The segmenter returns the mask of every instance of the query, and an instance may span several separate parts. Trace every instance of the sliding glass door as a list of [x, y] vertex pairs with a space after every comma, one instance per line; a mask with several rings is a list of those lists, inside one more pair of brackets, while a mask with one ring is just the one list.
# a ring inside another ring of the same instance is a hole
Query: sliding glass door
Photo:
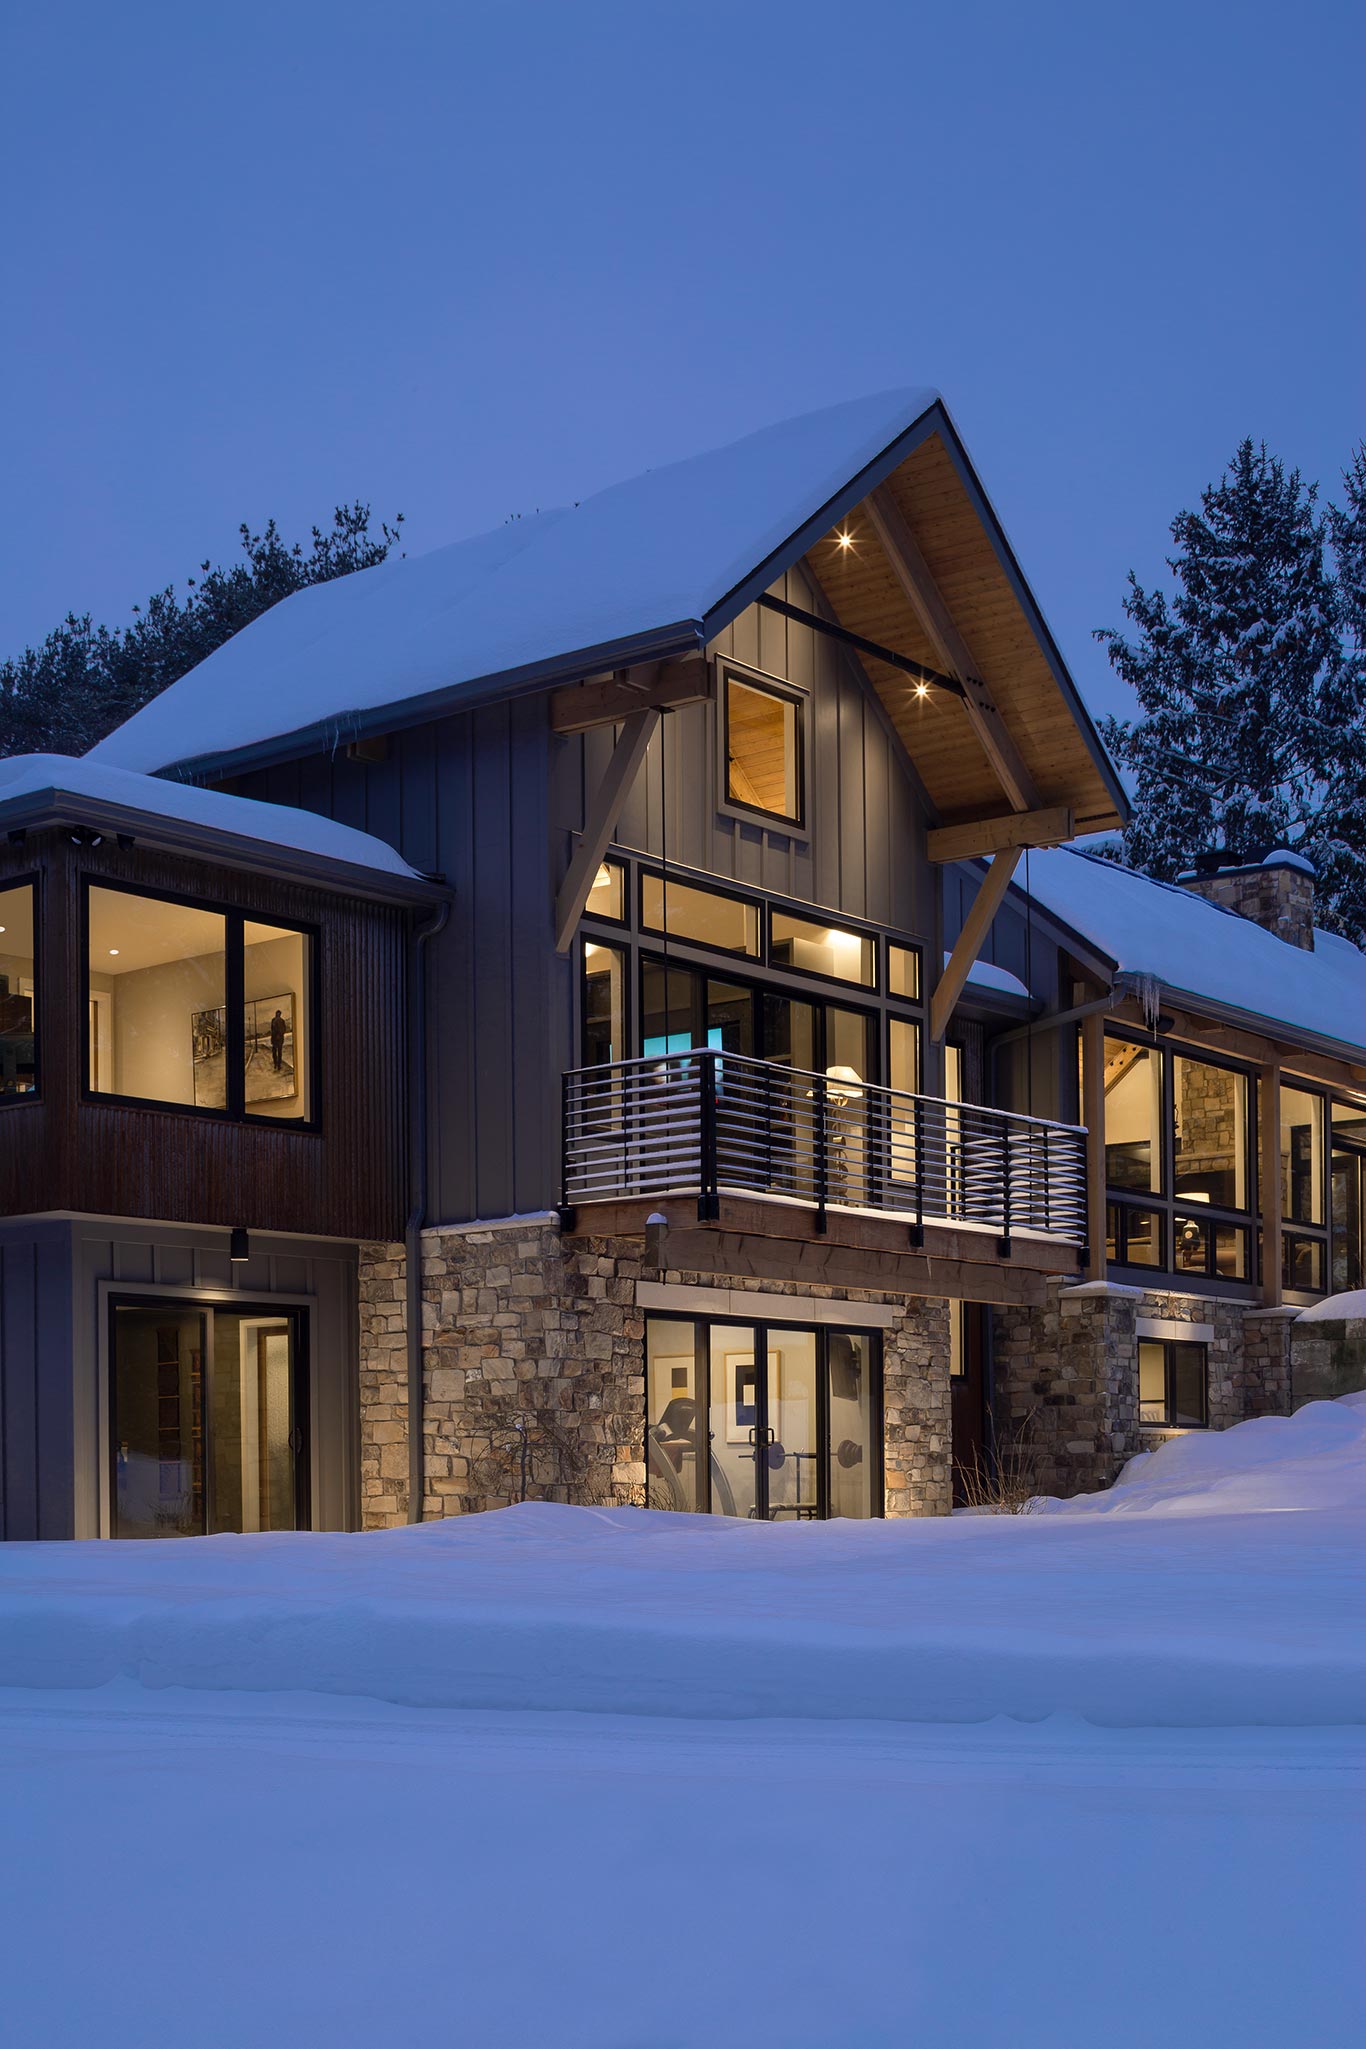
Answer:
[[136, 1538], [277, 1530], [307, 1526], [306, 1396], [301, 1313], [262, 1306], [203, 1306], [171, 1299], [118, 1301], [111, 1306], [109, 1405], [111, 1458], [111, 1536]]
[[708, 1322], [652, 1317], [647, 1326], [647, 1469], [650, 1506], [758, 1519], [807, 1520], [836, 1516], [867, 1517], [880, 1511], [876, 1340], [871, 1334], [766, 1324]]

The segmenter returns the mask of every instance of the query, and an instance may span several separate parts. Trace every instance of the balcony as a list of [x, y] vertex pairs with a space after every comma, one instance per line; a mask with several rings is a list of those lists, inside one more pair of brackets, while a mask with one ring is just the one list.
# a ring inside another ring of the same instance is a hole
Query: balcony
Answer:
[[995, 1109], [895, 1091], [861, 1081], [852, 1071], [809, 1072], [712, 1049], [693, 1050], [572, 1071], [564, 1076], [562, 1211], [572, 1229], [586, 1205], [622, 1205], [673, 1198], [695, 1200], [698, 1223], [720, 1223], [730, 1198], [762, 1199], [770, 1232], [775, 1205], [802, 1212], [800, 1225], [786, 1234], [826, 1236], [834, 1220], [881, 1219], [896, 1229], [865, 1242], [952, 1251], [960, 1259], [1008, 1259], [1029, 1243], [1036, 1263], [1077, 1263], [1086, 1239], [1086, 1131]]

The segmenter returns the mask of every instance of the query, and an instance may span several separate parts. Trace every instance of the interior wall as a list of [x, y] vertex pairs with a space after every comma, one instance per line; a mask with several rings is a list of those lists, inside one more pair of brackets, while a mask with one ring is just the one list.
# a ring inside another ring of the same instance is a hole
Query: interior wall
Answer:
[[[195, 1013], [222, 1006], [225, 999], [225, 959], [216, 952], [117, 975], [91, 973], [91, 988], [112, 991], [113, 1092], [158, 1101], [193, 1104], [195, 1099], [192, 1019]], [[249, 1000], [293, 996], [298, 1089], [294, 1097], [268, 1098], [259, 1108], [270, 1116], [306, 1118], [309, 1114], [310, 996], [303, 934], [287, 933], [244, 947], [244, 997]]]

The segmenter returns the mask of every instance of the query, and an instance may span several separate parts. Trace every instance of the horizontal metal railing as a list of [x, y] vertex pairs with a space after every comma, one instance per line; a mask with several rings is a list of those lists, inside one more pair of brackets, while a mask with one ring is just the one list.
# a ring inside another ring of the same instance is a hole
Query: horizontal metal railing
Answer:
[[902, 1214], [920, 1230], [925, 1220], [959, 1222], [992, 1229], [1003, 1239], [1022, 1229], [1084, 1244], [1087, 1223], [1085, 1130], [995, 1109], [900, 1091], [717, 1050], [698, 1049], [571, 1071], [564, 1076], [562, 1206], [567, 1210], [593, 1201], [695, 1193], [701, 1216], [714, 1215], [722, 1192], [769, 1195], [813, 1205], [822, 1220], [831, 1206]]

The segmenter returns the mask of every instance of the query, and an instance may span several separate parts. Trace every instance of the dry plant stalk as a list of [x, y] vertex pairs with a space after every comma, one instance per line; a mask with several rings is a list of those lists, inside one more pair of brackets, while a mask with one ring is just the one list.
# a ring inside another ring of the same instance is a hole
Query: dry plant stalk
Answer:
[[1043, 1494], [1039, 1481], [1039, 1457], [1030, 1432], [1037, 1409], [1032, 1408], [1009, 1438], [999, 1440], [994, 1457], [977, 1448], [971, 1463], [955, 1462], [965, 1506], [980, 1513], [1023, 1514], [1032, 1512]]

